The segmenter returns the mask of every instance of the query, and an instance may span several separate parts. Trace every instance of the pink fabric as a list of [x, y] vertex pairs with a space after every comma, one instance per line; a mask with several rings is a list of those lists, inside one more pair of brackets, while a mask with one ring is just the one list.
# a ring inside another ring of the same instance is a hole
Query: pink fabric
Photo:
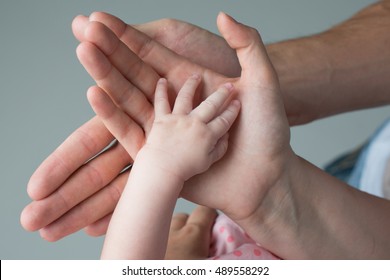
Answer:
[[217, 217], [217, 218], [212, 231], [212, 238], [210, 250], [210, 259], [239, 260], [237, 259], [246, 260], [273, 260], [280, 259], [267, 250], [263, 248], [253, 240], [235, 223], [226, 216], [222, 214]]

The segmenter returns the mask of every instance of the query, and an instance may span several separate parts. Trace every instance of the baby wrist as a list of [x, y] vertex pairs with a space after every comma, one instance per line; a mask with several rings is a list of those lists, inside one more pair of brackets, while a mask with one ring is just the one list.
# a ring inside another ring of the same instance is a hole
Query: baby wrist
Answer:
[[156, 172], [168, 179], [173, 180], [180, 183], [184, 183], [185, 179], [183, 175], [177, 167], [173, 164], [169, 160], [171, 156], [165, 152], [157, 149], [147, 147], [143, 147], [139, 152], [135, 160], [135, 163], [143, 164], [147, 165], [148, 172]]

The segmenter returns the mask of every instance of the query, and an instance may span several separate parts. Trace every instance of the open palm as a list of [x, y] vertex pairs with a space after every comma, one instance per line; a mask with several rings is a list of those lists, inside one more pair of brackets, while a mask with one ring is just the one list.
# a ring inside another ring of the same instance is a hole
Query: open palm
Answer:
[[[218, 23], [220, 30], [231, 47], [236, 50], [242, 69], [241, 78], [230, 79], [195, 64], [181, 57], [144, 37], [144, 41], [124, 41], [142, 60], [150, 64], [160, 75], [164, 75], [170, 81], [175, 92], [189, 75], [193, 73], [201, 73], [205, 80], [202, 90], [198, 93], [199, 101], [203, 99], [223, 82], [229, 81], [234, 83], [239, 98], [243, 107], [241, 114], [231, 133], [230, 147], [225, 159], [204, 174], [196, 177], [187, 183], [184, 191], [183, 196], [197, 203], [224, 210], [229, 215], [236, 219], [241, 219], [252, 213], [261, 201], [264, 195], [280, 176], [283, 166], [283, 158], [289, 154], [289, 130], [282, 103], [277, 78], [260, 39], [255, 30], [236, 23], [226, 16], [220, 15]], [[113, 63], [120, 60], [112, 57], [119, 55], [123, 56], [125, 46], [113, 37], [108, 40], [112, 45], [108, 46], [95, 35], [106, 32], [107, 37], [115, 35], [100, 24], [94, 23], [87, 28], [86, 33], [90, 40], [102, 49], [105, 54], [110, 56]], [[109, 85], [113, 83], [112, 78], [106, 76], [101, 80], [108, 79], [99, 83], [99, 77], [95, 76], [99, 86], [104, 88], [115, 101], [119, 95]], [[142, 61], [136, 60], [139, 64], [138, 69], [147, 68]], [[123, 73], [130, 73], [122, 66], [116, 66]], [[123, 32], [137, 32], [128, 26]], [[134, 59], [132, 52], [128, 52], [128, 57]], [[92, 65], [84, 64], [87, 69], [92, 69]], [[134, 36], [122, 36], [120, 38], [129, 38]], [[82, 62], [84, 54], [79, 54]], [[134, 111], [128, 108], [129, 115]], [[113, 52], [115, 43], [117, 53]], [[137, 73], [142, 76], [142, 69]], [[126, 111], [126, 104], [121, 104]], [[92, 49], [87, 49], [89, 55]], [[145, 132], [148, 126], [144, 124]]]
[[[246, 219], [258, 209], [263, 200], [283, 171], [284, 164], [291, 150], [289, 144], [289, 129], [280, 94], [277, 78], [258, 33], [253, 29], [240, 24], [223, 14], [218, 17], [218, 26], [222, 34], [232, 48], [236, 50], [242, 69], [241, 78], [229, 78], [202, 67], [176, 54], [113, 16], [101, 13], [95, 13], [91, 22], [84, 22], [75, 33], [82, 42], [78, 49], [79, 59], [98, 85], [89, 90], [104, 90], [128, 114], [129, 132], [134, 135], [134, 156], [147, 135], [154, 117], [152, 104], [154, 87], [160, 76], [166, 77], [172, 88], [171, 102], [174, 98], [173, 93], [178, 91], [186, 79], [194, 73], [202, 75], [204, 82], [196, 94], [198, 103], [223, 83], [232, 81], [236, 90], [237, 98], [241, 101], [242, 107], [240, 115], [231, 131], [229, 149], [224, 158], [205, 173], [195, 177], [186, 183], [182, 196], [197, 203], [222, 210], [236, 221]], [[110, 186], [115, 186], [119, 190], [126, 180], [117, 176], [123, 166], [118, 165], [116, 169], [100, 170], [102, 179], [99, 187], [91, 188], [95, 191], [67, 205], [76, 206], [59, 220], [53, 215], [54, 222], [45, 227], [41, 232], [46, 238], [55, 240], [65, 235], [63, 230], [67, 227], [68, 232], [85, 226], [110, 213], [115, 206], [115, 199], [108, 200], [103, 198], [112, 197]], [[132, 160], [118, 147], [116, 154], [106, 155], [108, 161], [114, 161], [119, 157], [123, 162]], [[97, 234], [104, 232], [109, 216], [97, 223], [93, 231]], [[96, 208], [98, 200], [104, 202], [105, 206]], [[49, 204], [42, 204], [39, 208], [42, 212]], [[41, 218], [41, 224], [49, 219]], [[76, 213], [83, 214], [76, 219]], [[37, 221], [35, 227], [40, 228]], [[63, 185], [60, 190], [67, 186]]]

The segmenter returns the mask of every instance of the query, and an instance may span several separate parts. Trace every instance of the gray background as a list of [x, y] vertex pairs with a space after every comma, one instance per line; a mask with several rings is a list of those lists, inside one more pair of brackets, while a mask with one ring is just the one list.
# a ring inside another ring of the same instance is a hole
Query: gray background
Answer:
[[[99, 257], [102, 242], [102, 238], [89, 238], [82, 232], [55, 243], [49, 243], [41, 239], [38, 233], [29, 233], [24, 231], [19, 224], [19, 215], [24, 206], [30, 201], [26, 193], [26, 185], [32, 173], [42, 160], [58, 146], [69, 134], [93, 115], [86, 100], [85, 91], [93, 83], [77, 60], [75, 54], [77, 43], [72, 35], [70, 26], [73, 18], [78, 14], [87, 14], [96, 10], [102, 10], [115, 14], [130, 23], [139, 23], [166, 17], [182, 19], [216, 32], [215, 19], [218, 12], [222, 10], [231, 14], [241, 21], [260, 29], [266, 43], [319, 32], [347, 18], [374, 0], [307, 0], [193, 1], [174, 0], [166, 1], [54, 1], [10, 1], [0, 0], [0, 127], [0, 170], [1, 174], [0, 201], [0, 259], [95, 259]], [[389, 106], [334, 117], [292, 129], [292, 144], [296, 152], [317, 165], [321, 166], [335, 156], [363, 142], [389, 114]], [[181, 201], [177, 208], [183, 211], [190, 211], [193, 206]]]

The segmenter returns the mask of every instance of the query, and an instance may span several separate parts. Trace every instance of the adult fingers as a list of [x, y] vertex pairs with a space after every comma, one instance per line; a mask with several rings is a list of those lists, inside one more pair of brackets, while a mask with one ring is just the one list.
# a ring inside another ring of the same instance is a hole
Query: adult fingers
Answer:
[[104, 234], [106, 229], [102, 219], [104, 216], [107, 220], [107, 227], [109, 222], [108, 218], [113, 211], [119, 199], [127, 180], [129, 172], [124, 172], [112, 182], [95, 194], [75, 206], [68, 212], [40, 230], [40, 234], [45, 240], [52, 241], [56, 241], [82, 229], [89, 225], [100, 221], [99, 228], [95, 228], [95, 235], [99, 235]]
[[228, 83], [217, 89], [217, 91], [212, 94], [197, 107], [191, 112], [191, 115], [195, 116], [204, 122], [207, 123], [215, 117], [219, 112], [226, 101], [230, 95], [230, 94], [234, 86], [230, 83]]
[[80, 61], [91, 76], [104, 91], [109, 94], [113, 101], [119, 106], [133, 119], [147, 131], [149, 130], [153, 117], [154, 111], [152, 106], [143, 93], [123, 76], [111, 63], [103, 53], [94, 45], [88, 42], [82, 42], [77, 49], [77, 55]]
[[109, 14], [101, 12], [94, 12], [89, 17], [91, 21], [97, 21], [102, 23], [111, 29], [115, 34], [119, 38], [141, 59], [149, 64], [162, 76], [167, 76], [166, 74], [181, 63], [183, 59], [178, 55], [172, 51], [153, 40], [147, 35], [128, 25], [118, 18]]
[[101, 22], [91, 21], [86, 27], [84, 33], [85, 40], [89, 41], [95, 45], [105, 54], [112, 64], [121, 74], [147, 97], [150, 103], [153, 102], [154, 91], [156, 83], [160, 77], [156, 71], [149, 65], [141, 60], [129, 47], [125, 45], [113, 31]]
[[57, 190], [47, 197], [43, 199], [35, 201], [26, 206], [21, 215], [21, 222], [25, 230], [34, 231], [44, 227], [56, 220], [81, 202], [90, 197], [113, 181], [118, 175], [132, 160], [122, 146], [118, 144], [112, 147], [87, 163], [82, 166], [67, 179]]
[[177, 96], [172, 113], [175, 114], [189, 114], [191, 111], [193, 107], [193, 101], [196, 89], [200, 83], [201, 79], [199, 75], [192, 75], [184, 84], [182, 88], [180, 90]]
[[[169, 92], [170, 94], [170, 100], [174, 100], [177, 93], [188, 78], [190, 76], [194, 73], [198, 73], [207, 79], [207, 83], [205, 83], [205, 87], [209, 86], [214, 90], [214, 85], [226, 78], [191, 62], [191, 60], [179, 55], [173, 51], [154, 40], [144, 33], [129, 25], [128, 25], [118, 18], [109, 14], [101, 12], [95, 12], [90, 15], [89, 19], [92, 21], [97, 21], [102, 23], [112, 30], [121, 41], [144, 62], [152, 67], [160, 76], [168, 79], [173, 90]], [[202, 92], [206, 94], [210, 91], [208, 89]], [[144, 79], [139, 81], [144, 84]], [[156, 79], [153, 85], [154, 86], [157, 81]]]
[[[159, 77], [152, 67], [145, 63], [126, 46], [110, 29], [111, 28], [117, 32], [120, 37], [122, 33], [121, 30], [125, 28], [126, 24], [120, 20], [112, 16], [103, 16], [107, 14], [98, 12], [91, 14], [90, 18], [80, 15], [75, 17], [72, 23], [72, 29], [75, 36], [80, 42], [89, 41], [98, 47], [107, 57], [115, 68], [138, 89], [143, 92], [150, 102], [153, 102], [154, 87]], [[99, 19], [105, 22], [100, 24]]]
[[[220, 13], [217, 20], [218, 26], [223, 36], [231, 47], [236, 50], [237, 54], [242, 70], [241, 76], [237, 85], [242, 89], [241, 93], [245, 92], [249, 94], [242, 94], [240, 98], [246, 104], [253, 98], [257, 99], [258, 103], [258, 112], [257, 117], [265, 119], [274, 118], [272, 122], [279, 121], [285, 129], [288, 124], [285, 109], [280, 91], [278, 77], [268, 57], [265, 47], [257, 30], [239, 23], [225, 14]], [[249, 116], [248, 110], [243, 110], [243, 116]], [[250, 98], [249, 93], [252, 91], [254, 95]]]
[[76, 39], [81, 42], [85, 40], [84, 33], [85, 29], [87, 26], [89, 22], [89, 18], [83, 15], [79, 15], [75, 17], [72, 22], [72, 31]]
[[74, 172], [90, 159], [107, 147], [114, 138], [98, 117], [94, 117], [75, 131], [50, 155], [46, 158], [32, 175], [28, 183], [27, 191], [30, 197], [35, 200], [39, 200], [48, 196], [61, 186]]
[[134, 158], [144, 143], [143, 131], [130, 117], [114, 104], [108, 95], [104, 91], [97, 87], [91, 87], [87, 92], [88, 99], [94, 111], [102, 120], [105, 125], [115, 137], [124, 147], [130, 155]]
[[167, 18], [132, 26], [152, 38], [156, 41], [174, 51], [180, 55], [189, 58], [193, 62], [206, 68], [229, 77], [238, 77], [240, 74], [240, 68], [235, 51], [231, 49], [224, 39], [217, 35], [192, 24], [175, 19], [170, 19]]
[[242, 69], [241, 75], [241, 79], [245, 79], [250, 85], [265, 87], [273, 87], [277, 82], [277, 77], [269, 58], [265, 47], [257, 30], [237, 22], [231, 17], [222, 12], [218, 16], [217, 23], [219, 30], [231, 48], [235, 49]]
[[85, 233], [88, 235], [95, 237], [101, 236], [105, 234], [106, 234], [112, 215], [112, 211], [111, 213], [96, 221], [91, 224], [87, 225], [84, 229]]

